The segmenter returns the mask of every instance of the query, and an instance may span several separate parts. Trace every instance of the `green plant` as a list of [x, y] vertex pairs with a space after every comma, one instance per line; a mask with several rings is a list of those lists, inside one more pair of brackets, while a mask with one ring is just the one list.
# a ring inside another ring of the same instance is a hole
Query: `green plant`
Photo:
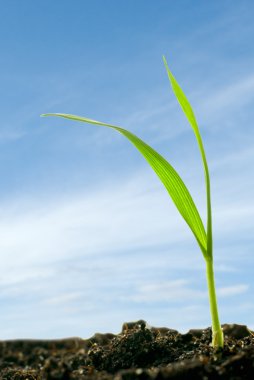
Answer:
[[166, 61], [165, 56], [163, 59], [173, 91], [181, 107], [195, 134], [201, 155], [204, 168], [206, 188], [207, 218], [207, 228], [206, 232], [198, 211], [190, 194], [182, 179], [172, 166], [158, 153], [135, 135], [128, 131], [120, 127], [105, 123], [86, 118], [68, 114], [55, 113], [44, 114], [40, 116], [55, 116], [92, 124], [109, 127], [117, 131], [123, 135], [135, 146], [148, 162], [160, 179], [164, 185], [180, 213], [192, 231], [201, 250], [206, 263], [206, 272], [212, 324], [212, 344], [214, 348], [223, 347], [224, 343], [223, 332], [220, 325], [218, 313], [213, 266], [213, 249], [212, 226], [211, 200], [210, 191], [210, 177], [204, 147], [195, 116], [190, 104], [184, 93], [171, 72]]

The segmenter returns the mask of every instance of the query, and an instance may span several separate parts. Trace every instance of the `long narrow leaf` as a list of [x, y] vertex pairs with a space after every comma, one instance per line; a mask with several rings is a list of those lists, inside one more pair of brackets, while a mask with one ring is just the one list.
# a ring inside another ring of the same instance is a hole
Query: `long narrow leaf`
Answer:
[[132, 133], [120, 127], [105, 123], [86, 118], [73, 115], [56, 113], [57, 114], [45, 114], [41, 116], [55, 116], [87, 123], [110, 127], [110, 128], [114, 129], [123, 135], [135, 146], [148, 162], [160, 179], [166, 188], [170, 196], [184, 219], [192, 231], [201, 249], [204, 256], [206, 255], [207, 243], [206, 233], [201, 219], [197, 209], [191, 196], [183, 181], [173, 167], [158, 153], [148, 145]]
[[212, 257], [212, 221], [211, 206], [210, 183], [210, 177], [207, 162], [205, 151], [203, 145], [203, 143], [198, 126], [194, 113], [190, 104], [188, 100], [183, 91], [170, 70], [167, 63], [167, 62], [164, 56], [163, 59], [172, 88], [175, 95], [183, 111], [193, 130], [197, 140], [202, 159], [205, 173], [206, 186], [207, 198], [207, 247], [208, 255]]

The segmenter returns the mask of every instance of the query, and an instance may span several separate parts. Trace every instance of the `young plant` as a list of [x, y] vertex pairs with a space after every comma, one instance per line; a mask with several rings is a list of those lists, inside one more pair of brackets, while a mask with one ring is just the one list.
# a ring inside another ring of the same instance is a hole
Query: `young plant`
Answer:
[[223, 332], [220, 325], [216, 296], [213, 265], [213, 248], [212, 225], [211, 200], [210, 191], [210, 177], [204, 147], [195, 116], [190, 104], [184, 93], [171, 72], [166, 61], [165, 57], [163, 57], [164, 64], [174, 93], [181, 107], [195, 134], [202, 159], [205, 174], [206, 192], [207, 214], [207, 228], [205, 229], [199, 213], [195, 204], [188, 190], [180, 176], [172, 166], [163, 157], [147, 144], [132, 133], [120, 127], [86, 118], [69, 114], [55, 113], [44, 114], [40, 116], [55, 116], [87, 123], [108, 127], [117, 131], [123, 135], [135, 146], [148, 162], [162, 182], [183, 218], [190, 228], [200, 248], [206, 263], [206, 272], [212, 324], [212, 346], [215, 348], [223, 347], [224, 343]]

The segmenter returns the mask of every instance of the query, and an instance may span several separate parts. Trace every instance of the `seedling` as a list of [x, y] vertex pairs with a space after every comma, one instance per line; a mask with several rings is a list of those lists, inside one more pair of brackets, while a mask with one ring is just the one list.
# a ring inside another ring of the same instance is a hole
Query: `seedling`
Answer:
[[163, 57], [164, 64], [174, 93], [181, 107], [195, 134], [202, 159], [205, 174], [206, 192], [207, 214], [207, 229], [205, 229], [199, 213], [195, 204], [186, 186], [181, 178], [174, 168], [170, 165], [164, 157], [163, 157], [147, 144], [132, 133], [120, 127], [86, 118], [69, 114], [55, 113], [44, 114], [41, 116], [55, 116], [87, 123], [108, 127], [117, 131], [126, 137], [139, 151], [144, 157], [161, 180], [181, 215], [190, 228], [200, 248], [206, 263], [206, 270], [210, 309], [212, 324], [212, 346], [215, 348], [224, 347], [224, 341], [223, 332], [220, 325], [217, 303], [214, 277], [213, 262], [213, 248], [212, 225], [211, 199], [210, 192], [210, 177], [203, 143], [195, 116], [191, 106], [183, 91], [174, 77], [169, 68], [165, 57]]

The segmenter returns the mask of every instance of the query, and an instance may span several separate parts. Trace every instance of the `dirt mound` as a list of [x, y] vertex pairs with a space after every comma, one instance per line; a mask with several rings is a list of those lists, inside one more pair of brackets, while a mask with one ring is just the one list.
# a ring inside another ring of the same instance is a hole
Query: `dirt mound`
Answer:
[[17, 340], [0, 342], [0, 380], [50, 380], [99, 379], [104, 380], [159, 379], [181, 379], [204, 380], [229, 379], [233, 380], [254, 379], [254, 333], [245, 326], [239, 325], [223, 325], [225, 337], [225, 346], [223, 350], [215, 351], [211, 346], [211, 329], [197, 330], [191, 330], [185, 334], [181, 334], [174, 330], [166, 328], [156, 328], [147, 326], [146, 321], [141, 321], [124, 324], [120, 334], [96, 334], [89, 339], [74, 338], [59, 340]]

